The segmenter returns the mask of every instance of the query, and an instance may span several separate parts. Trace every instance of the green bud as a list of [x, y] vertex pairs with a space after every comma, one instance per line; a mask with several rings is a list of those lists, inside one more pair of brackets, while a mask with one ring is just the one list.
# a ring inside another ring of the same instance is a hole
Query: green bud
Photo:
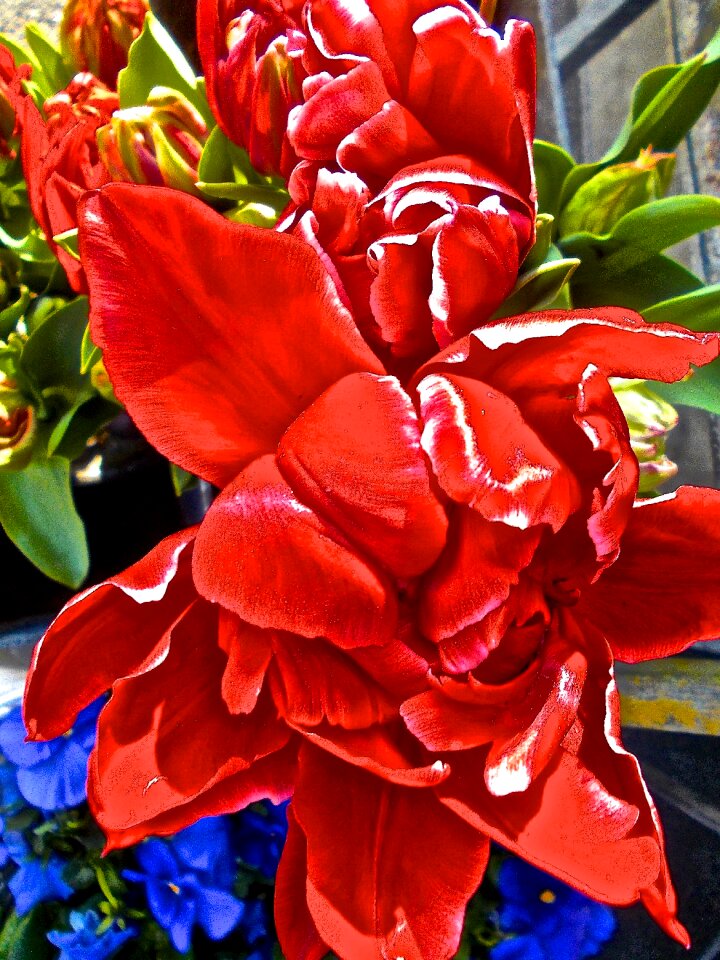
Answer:
[[641, 380], [612, 380], [612, 387], [616, 398], [627, 420], [632, 448], [638, 459], [640, 468], [639, 492], [644, 495], [654, 492], [658, 486], [677, 474], [677, 465], [667, 457], [665, 450], [668, 433], [678, 424], [678, 412], [668, 403], [656, 394]]
[[34, 409], [11, 380], [0, 374], [0, 469], [19, 470], [26, 466], [32, 456], [34, 444], [37, 434], [37, 417]]
[[663, 197], [667, 190], [674, 170], [675, 154], [652, 153], [652, 147], [642, 151], [636, 161], [612, 165], [601, 171], [580, 187], [566, 206], [560, 218], [559, 227], [560, 237], [580, 232], [602, 235], [609, 233], [618, 220], [633, 209]]
[[97, 141], [100, 157], [112, 180], [166, 186], [196, 195], [200, 195], [196, 186], [200, 157], [208, 135], [207, 126], [197, 109], [179, 92], [166, 87], [154, 87], [145, 106], [122, 109], [114, 112], [109, 123], [97, 130]]

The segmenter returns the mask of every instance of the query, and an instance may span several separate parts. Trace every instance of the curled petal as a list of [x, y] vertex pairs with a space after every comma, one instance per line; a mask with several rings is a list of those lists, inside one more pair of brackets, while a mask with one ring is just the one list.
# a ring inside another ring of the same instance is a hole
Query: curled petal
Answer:
[[228, 658], [222, 676], [222, 697], [230, 712], [237, 714], [249, 714], [254, 709], [260, 695], [268, 666], [272, 657], [272, 633], [251, 625], [221, 606], [218, 611], [218, 643]]
[[193, 567], [194, 582], [202, 595], [225, 606], [246, 621], [264, 629], [282, 630], [308, 637], [323, 636], [344, 648], [384, 642], [392, 637], [397, 617], [395, 595], [388, 581], [347, 544], [342, 534], [297, 499], [279, 472], [273, 456], [254, 461], [214, 502], [199, 529]]
[[397, 577], [410, 577], [420, 574], [434, 563], [444, 546], [447, 523], [445, 513], [431, 489], [429, 472], [421, 446], [418, 419], [410, 400], [395, 378], [358, 374], [347, 377], [324, 393], [287, 431], [279, 445], [278, 464], [300, 498], [321, 513]]
[[72, 726], [78, 713], [110, 688], [119, 677], [141, 674], [159, 663], [167, 654], [170, 628], [196, 596], [190, 573], [191, 553], [196, 527], [166, 538], [144, 558], [120, 574], [79, 594], [68, 603], [51, 625], [35, 648], [25, 690], [24, 715], [28, 733], [33, 738], [51, 739], [60, 735]]
[[536, 524], [546, 523], [558, 530], [580, 503], [578, 485], [573, 475], [526, 422], [516, 404], [502, 393], [482, 382], [463, 377], [429, 375], [417, 386], [424, 426], [422, 441], [442, 488], [457, 502], [466, 503], [489, 520], [498, 521], [523, 529]]
[[639, 501], [633, 510], [622, 538], [620, 555], [614, 564], [606, 569], [595, 583], [582, 592], [576, 614], [603, 634], [617, 658], [631, 662], [668, 656], [680, 652], [696, 641], [715, 639], [720, 635], [720, 602], [716, 585], [717, 571], [720, 560], [720, 492], [709, 489], [682, 487], [675, 493], [652, 500]]
[[[172, 461], [222, 486], [255, 456], [273, 450], [285, 429], [325, 388], [348, 373], [363, 369], [382, 374], [382, 367], [364, 344], [319, 258], [307, 244], [291, 236], [229, 222], [201, 202], [178, 191], [127, 184], [114, 184], [87, 197], [81, 205], [81, 249], [91, 291], [93, 340], [103, 349], [105, 363], [119, 398], [154, 445]], [[152, 207], [152, 222], [144, 215]], [[225, 269], [230, 257], [234, 269]]]

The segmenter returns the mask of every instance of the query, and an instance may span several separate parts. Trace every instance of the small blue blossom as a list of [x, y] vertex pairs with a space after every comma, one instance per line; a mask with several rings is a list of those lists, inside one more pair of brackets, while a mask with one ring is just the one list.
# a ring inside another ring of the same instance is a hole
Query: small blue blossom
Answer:
[[17, 913], [22, 916], [27, 913], [41, 901], [66, 900], [74, 891], [64, 880], [62, 876], [65, 864], [58, 856], [52, 855], [46, 858], [40, 858], [35, 855], [21, 833], [14, 831], [6, 831], [3, 836], [4, 844], [9, 858], [17, 865], [17, 869], [8, 882], [8, 886], [13, 896]]
[[267, 878], [273, 878], [276, 873], [288, 830], [287, 815], [287, 802], [276, 806], [268, 801], [263, 804], [264, 813], [257, 809], [246, 809], [238, 815], [235, 837], [235, 847], [239, 856], [244, 863], [256, 869]]
[[500, 868], [498, 887], [504, 901], [499, 913], [500, 928], [504, 932], [516, 935], [497, 944], [490, 952], [491, 960], [580, 960], [597, 955], [603, 944], [611, 938], [615, 928], [614, 914], [607, 906], [599, 904], [521, 860], [512, 857], [505, 860]]
[[85, 800], [88, 758], [95, 741], [98, 714], [105, 701], [101, 698], [81, 712], [73, 728], [68, 734], [47, 742], [25, 742], [26, 731], [19, 706], [12, 710], [0, 723], [0, 749], [6, 758], [15, 768], [17, 787], [27, 803], [39, 809], [51, 812], [79, 805]]
[[222, 940], [241, 921], [245, 912], [245, 905], [230, 893], [235, 874], [235, 862], [231, 853], [227, 823], [223, 818], [206, 818], [187, 828], [168, 840], [149, 839], [136, 848], [135, 855], [142, 871], [127, 870], [122, 873], [128, 879], [145, 885], [148, 904], [155, 919], [168, 933], [171, 942], [178, 952], [185, 953], [190, 949], [193, 925], [199, 924], [211, 940]]
[[71, 912], [69, 919], [71, 931], [52, 930], [47, 935], [47, 940], [61, 950], [58, 960], [105, 960], [115, 954], [125, 942], [137, 935], [137, 931], [131, 927], [122, 930], [114, 923], [98, 935], [97, 929], [101, 922], [100, 916], [94, 911], [89, 910], [84, 913], [77, 911]]

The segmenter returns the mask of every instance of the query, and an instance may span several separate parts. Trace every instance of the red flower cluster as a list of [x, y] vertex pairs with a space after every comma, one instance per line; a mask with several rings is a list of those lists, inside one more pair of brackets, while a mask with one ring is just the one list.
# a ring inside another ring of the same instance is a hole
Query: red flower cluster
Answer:
[[[305, 191], [278, 232], [233, 224], [188, 195], [158, 187], [113, 183], [79, 201], [80, 247], [91, 296], [92, 332], [118, 396], [150, 441], [171, 460], [221, 489], [202, 524], [167, 539], [137, 565], [69, 602], [36, 649], [26, 691], [25, 718], [31, 737], [52, 738], [67, 729], [83, 707], [109, 688], [89, 773], [89, 802], [112, 847], [175, 831], [205, 815], [235, 810], [262, 797], [294, 799], [276, 890], [276, 925], [288, 960], [320, 960], [329, 949], [345, 960], [447, 960], [458, 947], [466, 904], [483, 876], [491, 837], [598, 899], [623, 905], [640, 899], [669, 934], [686, 943], [665, 859], [661, 826], [634, 758], [622, 748], [612, 661], [668, 655], [720, 631], [714, 571], [720, 556], [720, 493], [688, 488], [651, 502], [636, 504], [638, 465], [608, 376], [674, 381], [718, 356], [718, 335], [654, 325], [621, 308], [535, 314], [487, 323], [491, 301], [501, 301], [533, 234], [531, 36], [525, 26], [511, 25], [502, 41], [463, 3], [308, 0], [301, 13], [268, 0], [251, 8], [201, 1], [200, 18], [214, 16], [213, 43], [226, 43], [207, 79], [223, 127], [251, 147], [270, 129], [283, 159], [297, 153], [290, 188]], [[272, 113], [266, 71], [301, 48], [302, 103], [281, 95]]]

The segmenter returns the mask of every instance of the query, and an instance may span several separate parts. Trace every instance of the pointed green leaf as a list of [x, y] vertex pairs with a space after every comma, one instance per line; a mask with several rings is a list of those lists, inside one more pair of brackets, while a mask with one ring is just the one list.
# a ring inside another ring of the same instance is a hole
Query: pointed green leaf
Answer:
[[211, 184], [262, 183], [263, 179], [251, 165], [248, 152], [229, 140], [219, 126], [216, 126], [209, 135], [202, 152], [198, 167], [198, 179], [207, 186]]
[[75, 402], [77, 393], [87, 389], [88, 378], [81, 373], [81, 346], [88, 319], [88, 303], [86, 297], [78, 297], [50, 315], [29, 337], [24, 347], [20, 360], [21, 370], [44, 392], [58, 387], [71, 405]]
[[687, 379], [677, 383], [669, 384], [653, 382], [652, 389], [673, 405], [682, 404], [703, 409], [715, 414], [720, 414], [720, 360], [715, 360], [710, 364], [694, 371], [692, 375]]
[[[41, 68], [43, 79], [46, 79], [51, 95], [63, 89], [73, 77], [74, 70], [64, 61], [60, 50], [46, 30], [37, 23], [28, 23], [25, 28], [25, 39]], [[33, 79], [38, 83], [38, 78], [34, 76]]]
[[30, 302], [30, 295], [27, 287], [22, 286], [19, 299], [3, 309], [0, 313], [0, 339], [6, 339], [11, 332], [15, 329], [18, 322], [24, 314]]
[[152, 88], [158, 86], [168, 87], [184, 95], [199, 111], [210, 128], [215, 122], [204, 92], [204, 84], [195, 77], [193, 69], [171, 36], [153, 14], [149, 13], [145, 18], [142, 31], [130, 48], [127, 67], [120, 72], [118, 79], [118, 91], [121, 109], [145, 105]]
[[561, 259], [547, 262], [520, 277], [514, 289], [491, 319], [513, 316], [541, 309], [551, 304], [557, 297], [579, 265], [579, 259]]
[[0, 472], [0, 523], [11, 540], [32, 563], [46, 575], [72, 588], [77, 588], [87, 576], [89, 559], [84, 527], [76, 511], [71, 492], [69, 460], [58, 457], [35, 461], [22, 470]]
[[8, 49], [13, 56], [16, 66], [23, 64], [29, 64], [35, 68], [39, 66], [32, 52], [22, 46], [12, 37], [4, 32], [0, 32], [0, 43]]
[[47, 444], [48, 454], [52, 456], [60, 456], [72, 461], [81, 456], [85, 450], [88, 440], [115, 417], [119, 411], [119, 406], [96, 394], [81, 399], [61, 417], [52, 430]]
[[522, 271], [526, 272], [544, 263], [547, 258], [552, 240], [554, 221], [552, 215], [545, 213], [540, 213], [536, 219], [536, 233], [535, 242], [522, 264]]
[[700, 288], [693, 292], [658, 303], [643, 311], [644, 319], [650, 323], [671, 323], [680, 325], [699, 332], [720, 330], [720, 283]]
[[653, 149], [662, 152], [673, 151], [692, 127], [709, 103], [720, 81], [720, 30], [705, 50], [684, 64], [661, 66], [643, 75], [634, 88], [629, 115], [615, 142], [600, 162], [576, 166], [568, 175], [562, 190], [561, 207], [565, 206], [574, 193], [594, 175], [612, 163], [634, 160], [642, 149], [652, 145]]
[[0, 960], [48, 960], [52, 955], [53, 949], [45, 936], [50, 924], [45, 904], [41, 904], [21, 917], [13, 911], [5, 918], [0, 935]]
[[102, 355], [100, 348], [96, 347], [91, 338], [89, 323], [85, 329], [81, 343], [80, 356], [80, 373], [85, 374], [101, 359]]
[[575, 275], [571, 284], [573, 303], [576, 307], [588, 307], [610, 305], [618, 305], [643, 312], [657, 303], [690, 293], [703, 287], [703, 282], [683, 266], [664, 255], [659, 254], [626, 271], [609, 277], [597, 270], [585, 270], [585, 260]]
[[248, 183], [225, 183], [215, 184], [198, 181], [197, 186], [200, 191], [208, 196], [220, 199], [230, 200], [241, 203], [257, 203], [269, 207], [279, 213], [287, 204], [290, 195], [285, 191], [268, 185]]
[[540, 140], [535, 140], [533, 147], [536, 180], [538, 195], [538, 210], [556, 216], [560, 207], [560, 198], [565, 180], [575, 166], [575, 161], [567, 151], [557, 145]]
[[621, 218], [609, 233], [603, 236], [581, 233], [562, 238], [557, 242], [566, 255], [579, 257], [583, 262], [577, 278], [577, 282], [584, 282], [590, 272], [601, 274], [604, 280], [623, 273], [668, 248], [702, 231], [720, 225], [720, 199], [711, 196], [689, 195], [668, 197], [636, 208]]
[[195, 486], [198, 479], [195, 475], [170, 462], [170, 468], [171, 478], [175, 494], [179, 497], [185, 492]]

